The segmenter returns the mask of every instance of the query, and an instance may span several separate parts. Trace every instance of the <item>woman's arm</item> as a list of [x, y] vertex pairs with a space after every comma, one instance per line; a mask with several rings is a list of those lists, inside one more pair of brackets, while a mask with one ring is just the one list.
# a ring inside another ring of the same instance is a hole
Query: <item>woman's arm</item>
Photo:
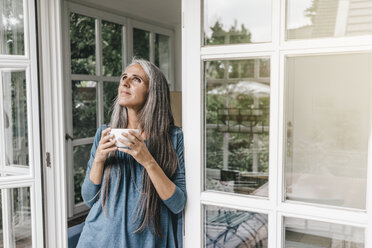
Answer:
[[84, 201], [88, 207], [92, 207], [95, 202], [98, 198], [97, 195], [101, 187], [101, 183], [103, 170], [103, 162], [99, 161], [101, 147], [100, 149], [100, 143], [103, 138], [103, 134], [108, 133], [104, 130], [103, 132], [103, 125], [97, 131], [95, 137], [94, 142], [92, 146], [90, 158], [88, 164], [85, 178], [81, 188], [81, 194]]
[[104, 162], [106, 159], [109, 152], [117, 151], [117, 147], [115, 145], [115, 140], [110, 141], [110, 137], [111, 138], [115, 137], [112, 135], [113, 134], [109, 135], [108, 134], [111, 129], [112, 128], [106, 128], [106, 129], [102, 131], [101, 139], [100, 139], [95, 156], [89, 176], [90, 180], [95, 184], [100, 184], [102, 180], [103, 171], [104, 167]]
[[176, 172], [174, 183], [170, 180], [148, 150], [143, 140], [139, 135], [134, 132], [130, 132], [130, 135], [123, 133], [123, 136], [127, 137], [132, 142], [128, 142], [122, 139], [119, 140], [126, 145], [132, 149], [127, 149], [119, 148], [119, 152], [120, 151], [127, 153], [133, 156], [146, 170], [159, 196], [167, 206], [172, 212], [177, 213], [182, 211], [185, 204], [186, 198], [185, 187], [184, 182], [185, 180], [184, 175], [183, 152], [183, 137], [181, 137], [177, 145], [176, 151], [178, 156], [180, 167]]
[[174, 194], [176, 186], [175, 185], [166, 175], [159, 165], [157, 163], [155, 160], [152, 161], [145, 164], [142, 164], [146, 170], [157, 192], [159, 196], [162, 200], [165, 200], [169, 198]]

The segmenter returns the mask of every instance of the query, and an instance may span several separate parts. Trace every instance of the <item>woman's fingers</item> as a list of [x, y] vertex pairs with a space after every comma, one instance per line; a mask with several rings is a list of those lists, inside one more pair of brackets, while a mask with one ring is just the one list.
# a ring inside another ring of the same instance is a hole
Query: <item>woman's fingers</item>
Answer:
[[133, 143], [129, 141], [125, 140], [121, 138], [117, 139], [122, 143], [128, 147], [132, 147]]
[[102, 137], [105, 137], [111, 130], [110, 126], [109, 128], [104, 129], [102, 132]]
[[114, 138], [115, 136], [112, 134], [108, 135], [106, 135], [106, 136], [101, 138], [100, 143], [100, 144], [104, 144], [108, 142], [109, 140]]
[[130, 142], [134, 143], [138, 141], [138, 139], [136, 138], [137, 137], [129, 133], [124, 133], [123, 131], [122, 136], [123, 136], [130, 140]]
[[114, 138], [113, 140], [105, 143], [101, 144], [102, 149], [107, 149], [105, 148], [111, 147], [115, 145], [116, 141]]
[[138, 140], [141, 142], [143, 141], [142, 137], [140, 136], [141, 135], [133, 131], [129, 131], [129, 134], [133, 136]]

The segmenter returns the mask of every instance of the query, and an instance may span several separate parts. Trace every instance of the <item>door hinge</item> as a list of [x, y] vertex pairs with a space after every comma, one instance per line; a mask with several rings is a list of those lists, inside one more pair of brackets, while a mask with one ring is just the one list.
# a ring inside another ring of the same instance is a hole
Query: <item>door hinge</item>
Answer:
[[46, 152], [46, 163], [47, 167], [51, 167], [51, 163], [50, 152]]

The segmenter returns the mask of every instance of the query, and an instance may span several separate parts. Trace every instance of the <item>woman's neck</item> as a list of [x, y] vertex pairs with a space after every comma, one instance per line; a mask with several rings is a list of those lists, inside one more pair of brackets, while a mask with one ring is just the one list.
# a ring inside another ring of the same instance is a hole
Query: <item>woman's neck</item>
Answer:
[[137, 111], [133, 110], [135, 109], [129, 109], [128, 107], [128, 124], [127, 128], [130, 129], [140, 129], [140, 126], [138, 120], [138, 115]]

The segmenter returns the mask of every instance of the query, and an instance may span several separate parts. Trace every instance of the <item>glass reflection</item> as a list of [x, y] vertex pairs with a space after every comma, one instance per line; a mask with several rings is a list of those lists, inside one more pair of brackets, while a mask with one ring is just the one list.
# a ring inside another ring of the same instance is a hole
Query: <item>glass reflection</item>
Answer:
[[79, 138], [94, 137], [97, 128], [96, 115], [96, 82], [92, 81], [72, 81], [72, 103], [73, 125], [73, 135], [74, 139]]
[[0, 46], [1, 44], [0, 52], [1, 54], [16, 55], [24, 55], [25, 46], [24, 43], [24, 24], [23, 1], [21, 0], [2, 0], [0, 3], [1, 25], [0, 26]]
[[3, 71], [2, 76], [3, 100], [5, 132], [5, 139], [6, 165], [10, 166], [25, 167], [29, 167], [28, 135], [27, 106], [26, 78], [25, 71]]
[[92, 144], [89, 144], [85, 145], [76, 146], [73, 148], [74, 166], [74, 196], [75, 204], [77, 204], [83, 202], [83, 200], [81, 194], [81, 187], [83, 183], [85, 177], [85, 173], [87, 168], [87, 161], [89, 161]]
[[17, 188], [15, 189], [8, 189], [8, 195], [9, 199], [10, 209], [9, 217], [11, 217], [10, 235], [10, 242], [14, 244], [15, 247], [26, 247], [24, 248], [32, 247], [31, 219], [30, 191], [29, 188]]
[[104, 82], [103, 85], [103, 93], [104, 113], [104, 123], [109, 123], [110, 121], [112, 111], [114, 102], [118, 94], [118, 89], [119, 83], [113, 82]]
[[122, 25], [117, 24], [105, 21], [102, 21], [102, 42], [103, 64], [103, 75], [110, 76], [120, 76], [122, 71]]
[[143, 30], [135, 28], [133, 28], [133, 53], [136, 58], [140, 58], [148, 60], [150, 60], [150, 32]]
[[285, 247], [290, 248], [301, 248], [305, 247], [318, 248], [326, 247], [349, 248], [364, 248], [364, 229], [356, 227], [311, 220], [296, 218], [284, 217], [285, 239]]
[[270, 70], [270, 60], [266, 58], [261, 59], [213, 61], [205, 61], [205, 102], [206, 106], [205, 113], [206, 154], [205, 183], [205, 189], [263, 196], [268, 196], [269, 141], [270, 89], [270, 78], [259, 75]]
[[204, 0], [204, 45], [238, 44], [243, 43], [252, 43], [267, 42], [271, 41], [271, 23], [272, 13], [271, 8], [272, 4], [272, 0], [252, 0], [248, 1], [242, 0], [233, 0], [229, 1], [219, 0]]
[[302, 39], [326, 37], [339, 37], [372, 34], [371, 15], [372, 0], [358, 1], [340, 0], [336, 1], [324, 0], [287, 0], [287, 39]]
[[204, 211], [205, 215], [204, 222], [204, 247], [217, 247], [224, 248], [235, 247], [244, 248], [242, 247], [251, 248], [263, 248], [268, 247], [268, 216], [265, 214], [250, 212], [239, 210], [224, 208], [213, 206], [204, 206]]
[[95, 29], [95, 19], [90, 17], [74, 13], [70, 13], [70, 38], [71, 60], [71, 74], [84, 74], [95, 75], [96, 58], [95, 57], [96, 50]]
[[291, 200], [344, 207], [365, 209], [366, 205], [366, 179], [368, 159], [369, 142], [371, 129], [371, 90], [372, 80], [371, 75], [372, 57], [371, 53], [348, 54], [296, 57], [286, 58], [286, 103], [285, 116], [286, 120], [285, 135], [285, 168], [286, 198]]

